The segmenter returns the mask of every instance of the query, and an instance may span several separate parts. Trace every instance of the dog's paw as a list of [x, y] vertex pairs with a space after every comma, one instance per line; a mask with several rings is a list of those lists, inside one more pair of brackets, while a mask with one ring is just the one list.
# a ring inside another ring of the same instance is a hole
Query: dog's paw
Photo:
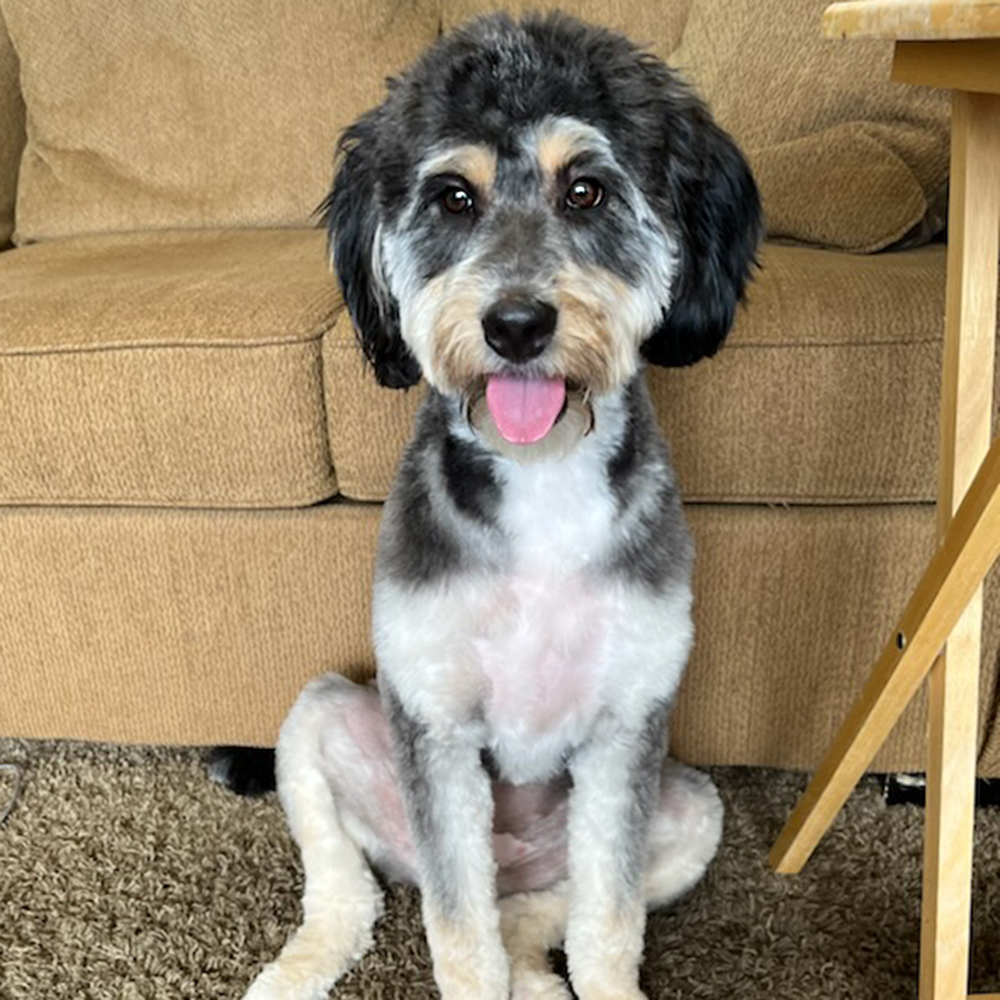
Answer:
[[253, 982], [241, 1000], [298, 1000], [313, 996], [315, 992], [304, 992], [304, 985], [293, 983], [274, 962], [265, 967]]
[[373, 943], [372, 930], [380, 905], [380, 898], [360, 902], [358, 907], [346, 914], [344, 923], [338, 924], [337, 920], [308, 919], [289, 939], [278, 958], [264, 967], [242, 1000], [326, 1000], [331, 990], [345, 973], [367, 952]]
[[648, 1000], [647, 995], [636, 986], [619, 986], [607, 983], [600, 983], [578, 984], [574, 982], [574, 989], [578, 1000]]
[[511, 1000], [572, 1000], [572, 994], [563, 979], [554, 973], [534, 970], [514, 970], [512, 974], [511, 989]]
[[286, 954], [280, 959], [265, 966], [241, 1000], [326, 1000], [342, 970], [323, 968], [322, 959], [311, 963], [305, 960], [305, 955], [296, 956], [296, 960], [290, 962]]
[[506, 967], [494, 969], [490, 971], [473, 963], [463, 969], [448, 966], [435, 956], [434, 968], [435, 980], [438, 986], [442, 1000], [510, 1000], [509, 974]]
[[451, 970], [442, 969], [441, 964], [435, 961], [435, 978], [442, 1000], [509, 1000], [510, 996], [509, 980], [505, 969], [503, 975], [491, 975], [480, 972]]
[[336, 978], [326, 975], [313, 969], [289, 968], [280, 961], [268, 964], [253, 982], [242, 1000], [326, 1000]]
[[285, 995], [282, 991], [282, 984], [274, 981], [274, 977], [269, 975], [270, 967], [266, 967], [251, 985], [247, 992], [243, 996], [242, 1000], [278, 1000]]

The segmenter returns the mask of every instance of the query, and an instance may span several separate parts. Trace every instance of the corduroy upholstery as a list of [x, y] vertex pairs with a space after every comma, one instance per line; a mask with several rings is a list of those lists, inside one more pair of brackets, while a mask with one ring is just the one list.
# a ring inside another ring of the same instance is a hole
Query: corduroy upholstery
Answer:
[[[9, 503], [102, 504], [239, 507], [304, 506], [336, 495], [363, 501], [383, 501], [422, 393], [401, 396], [380, 390], [363, 372], [352, 329], [326, 265], [321, 231], [292, 229], [190, 231], [54, 240], [0, 256], [0, 306], [11, 331], [0, 346], [0, 393], [8, 404], [0, 410], [0, 501]], [[748, 308], [742, 311], [726, 349], [713, 363], [685, 370], [652, 370], [649, 379], [689, 501], [848, 503], [934, 500], [936, 451], [935, 419], [944, 288], [944, 247], [859, 258], [810, 248], [768, 245]]]
[[892, 83], [889, 79], [893, 45], [889, 40], [856, 40], [846, 43], [824, 38], [817, 27], [829, 0], [797, 0], [794, 6], [752, 0], [732, 0], [726, 3], [694, 2], [681, 43], [672, 56], [712, 106], [717, 117], [745, 149], [761, 189], [770, 235], [859, 252], [873, 252], [901, 239], [918, 227], [945, 187], [948, 167], [949, 96], [941, 91]]
[[0, 4], [21, 63], [21, 82], [28, 111], [29, 139], [19, 180], [16, 241], [23, 242], [82, 233], [191, 226], [306, 224], [328, 190], [336, 138], [342, 128], [381, 98], [385, 76], [409, 62], [436, 36], [438, 17], [434, 4], [354, 0], [303, 5], [297, 0], [214, 0], [208, 5], [177, 0], [147, 3], [118, 0], [5, 0]]
[[24, 104], [18, 83], [19, 64], [5, 27], [2, 8], [0, 8], [0, 251], [8, 246], [14, 229], [14, 214], [19, 166], [25, 141]]
[[[162, 743], [271, 743], [285, 712], [306, 680], [333, 668], [358, 680], [373, 670], [367, 622], [378, 505], [338, 502], [297, 510], [251, 511], [30, 507], [0, 508], [0, 549], [4, 554], [0, 623], [4, 644], [0, 729], [3, 733]], [[695, 504], [688, 511], [697, 546], [695, 649], [673, 718], [673, 745], [678, 756], [703, 764], [733, 762], [785, 767], [813, 766], [843, 718], [905, 595], [932, 550], [934, 511], [923, 505], [779, 507]], [[907, 712], [875, 764], [884, 770], [920, 767], [926, 718], [921, 701]], [[986, 653], [992, 663], [1000, 643], [996, 587], [990, 587]], [[992, 669], [983, 674], [984, 743], [994, 737]], [[992, 743], [982, 765], [986, 773], [1000, 773], [1000, 752]]]
[[238, 507], [301, 506], [333, 497], [337, 489], [326, 436], [321, 340], [341, 304], [325, 260], [323, 235], [315, 230], [226, 230], [75, 238], [39, 244], [0, 256], [0, 308], [6, 328], [0, 355], [0, 503], [87, 504]]
[[[0, 0], [0, 246], [15, 224], [18, 246], [0, 257], [0, 734], [148, 742], [268, 744], [301, 684], [325, 668], [370, 677], [369, 592], [378, 513], [420, 395], [378, 389], [364, 367], [310, 215], [329, 181], [335, 135], [428, 40], [480, 8], [478, 0], [424, 0], [403, 7], [380, 0], [346, 0], [318, 5], [229, 0], [211, 5]], [[737, 136], [746, 127], [775, 232], [800, 242], [770, 242], [730, 341], [716, 359], [688, 370], [650, 372], [652, 391], [672, 447], [696, 539], [696, 647], [673, 721], [674, 752], [694, 763], [813, 767], [852, 700], [932, 549], [945, 249], [940, 244], [867, 256], [844, 252], [885, 245], [930, 217], [944, 134], [934, 97], [902, 113], [884, 78], [885, 53], [848, 46], [790, 57], [787, 37], [808, 37], [817, 4], [772, 6], [793, 24], [773, 36], [748, 23], [747, 4], [693, 0], [662, 11], [639, 0], [581, 0], [578, 13], [620, 27], [665, 53], [676, 47]], [[715, 57], [737, 45], [727, 8], [755, 48], [745, 63], [748, 82], [767, 65], [794, 65], [798, 85], [785, 87], [784, 132], [770, 118], [773, 91], [739, 101]], [[1000, 775], [1000, 733], [995, 714], [998, 599], [992, 581], [988, 592], [980, 771]], [[919, 703], [906, 715], [875, 766], [919, 770], [924, 760], [924, 713]], [[847, 209], [836, 180], [855, 163], [863, 176]], [[884, 159], [870, 168], [855, 132]], [[24, 97], [31, 140], [18, 177], [24, 142]]]
[[[17, 195], [16, 241], [23, 243], [70, 234], [193, 226], [305, 224], [326, 193], [335, 138], [341, 129], [380, 98], [383, 78], [403, 66], [434, 38], [439, 25], [452, 26], [483, 9], [483, 0], [420, 0], [403, 6], [379, 0], [345, 0], [303, 8], [293, 1], [220, 0], [208, 6], [177, 0], [141, 5], [122, 0], [2, 0], [0, 9], [18, 54], [29, 129]], [[859, 251], [880, 249], [917, 228], [943, 187], [946, 179], [948, 103], [944, 94], [887, 82], [892, 43], [875, 40], [844, 46], [821, 38], [817, 26], [826, 0], [802, 0], [791, 17], [779, 0], [771, 0], [774, 17], [755, 0], [683, 2], [663, 8], [630, 0], [580, 0], [574, 12], [626, 31], [682, 67], [745, 149], [758, 173], [772, 235]], [[539, 6], [524, 0], [508, 0], [513, 13]]]
[[[761, 253], [761, 268], [726, 346], [713, 361], [688, 369], [652, 369], [647, 375], [688, 501], [738, 503], [842, 503], [933, 502], [936, 490], [937, 418], [945, 270], [943, 245], [865, 258], [811, 248], [770, 244]], [[359, 377], [350, 319], [343, 315], [325, 341], [328, 428], [342, 494], [357, 500], [384, 500], [421, 395], [417, 391], [404, 401]], [[386, 445], [376, 450], [366, 446], [373, 437]]]

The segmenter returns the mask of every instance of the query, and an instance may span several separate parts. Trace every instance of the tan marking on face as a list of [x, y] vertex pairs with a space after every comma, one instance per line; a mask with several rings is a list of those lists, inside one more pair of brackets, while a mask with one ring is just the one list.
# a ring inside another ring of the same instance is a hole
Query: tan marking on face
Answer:
[[607, 391], [627, 381], [637, 370], [638, 333], [629, 328], [627, 307], [632, 298], [632, 291], [622, 280], [600, 268], [566, 265], [557, 279], [555, 297], [559, 318], [553, 345], [553, 363], [557, 370], [571, 380], [598, 393]]
[[427, 161], [423, 166], [422, 173], [426, 176], [451, 173], [463, 177], [481, 192], [487, 193], [491, 192], [496, 178], [497, 164], [496, 150], [484, 144], [467, 144], [447, 150]]
[[547, 182], [551, 184], [558, 178], [560, 173], [581, 153], [601, 151], [606, 145], [606, 141], [599, 131], [586, 123], [570, 118], [552, 118], [546, 120], [538, 127], [535, 142], [535, 154]]
[[[598, 266], [581, 266], [566, 261], [550, 287], [538, 292], [558, 309], [558, 321], [552, 344], [534, 368], [537, 373], [561, 376], [580, 387], [599, 393], [607, 392], [627, 382], [639, 368], [639, 346], [652, 327], [634, 291], [621, 279]], [[436, 276], [420, 291], [403, 314], [403, 337], [415, 354], [428, 383], [444, 393], [472, 394], [480, 388], [485, 373], [496, 365], [496, 360], [486, 343], [481, 319], [495, 292], [486, 275], [472, 265], [458, 265]]]
[[488, 363], [489, 350], [485, 342], [481, 320], [486, 294], [482, 278], [471, 268], [450, 268], [433, 279], [418, 294], [404, 317], [404, 338], [415, 353], [428, 382], [442, 392], [468, 392], [479, 382]]
[[466, 392], [481, 379], [489, 354], [482, 325], [483, 292], [479, 286], [475, 283], [458, 288], [441, 303], [436, 333], [436, 360], [444, 382], [454, 388]]

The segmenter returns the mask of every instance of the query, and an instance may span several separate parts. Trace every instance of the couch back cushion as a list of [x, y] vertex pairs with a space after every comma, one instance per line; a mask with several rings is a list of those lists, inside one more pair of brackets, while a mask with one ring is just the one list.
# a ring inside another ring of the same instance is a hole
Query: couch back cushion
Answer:
[[0, 7], [20, 62], [29, 137], [18, 190], [16, 241], [22, 243], [72, 234], [188, 226], [304, 224], [322, 200], [330, 182], [338, 132], [384, 95], [384, 78], [400, 69], [437, 35], [439, 16], [435, 0], [342, 0], [304, 3], [299, 0], [218, 0], [205, 4], [181, 0], [0, 0]]
[[880, 40], [825, 40], [820, 23], [827, 0], [730, 0], [693, 0], [681, 44], [673, 55], [673, 63], [685, 73], [747, 153], [762, 192], [770, 236], [862, 252], [878, 250], [904, 237], [939, 207], [947, 179], [950, 117], [947, 93], [927, 88], [904, 86], [889, 81], [893, 42]]
[[0, 10], [0, 250], [8, 245], [14, 228], [14, 214], [18, 169], [25, 140], [24, 111], [18, 80], [18, 63]]
[[665, 3], [651, 3], [647, 0], [575, 0], [571, 3], [554, 0], [442, 0], [442, 24], [445, 29], [449, 29], [478, 14], [496, 10], [504, 10], [516, 17], [528, 12], [562, 9], [584, 20], [622, 32], [638, 44], [649, 48], [663, 58], [667, 58], [680, 42], [692, 0], [671, 0]]
[[[385, 77], [401, 70], [444, 28], [499, 5], [513, 12], [555, 6], [559, 0], [417, 0], [400, 6], [388, 0], [216, 0], [210, 5], [181, 0], [0, 0], [0, 58], [0, 129], [16, 141], [0, 145], [0, 246], [9, 237], [12, 223], [11, 191], [20, 161], [15, 241], [24, 243], [73, 234], [189, 226], [298, 225], [307, 222], [329, 186], [336, 135], [359, 114], [382, 98]], [[721, 122], [747, 150], [763, 192], [770, 235], [857, 251], [878, 250], [908, 235], [937, 207], [947, 176], [948, 112], [945, 94], [889, 83], [891, 42], [823, 40], [819, 23], [826, 0], [805, 0], [789, 5], [779, 0], [683, 0], [663, 6], [635, 0], [580, 0], [572, 9], [582, 17], [618, 28], [673, 62], [693, 80]], [[30, 140], [22, 158], [24, 108], [15, 82], [18, 58]]]

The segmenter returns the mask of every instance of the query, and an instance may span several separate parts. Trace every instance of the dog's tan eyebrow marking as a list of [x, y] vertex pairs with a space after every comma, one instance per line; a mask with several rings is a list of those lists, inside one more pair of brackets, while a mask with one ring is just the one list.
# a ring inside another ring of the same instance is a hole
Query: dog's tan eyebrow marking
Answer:
[[468, 144], [441, 151], [423, 163], [420, 172], [423, 177], [452, 173], [463, 177], [480, 190], [486, 192], [492, 189], [495, 181], [497, 169], [497, 157], [496, 150], [484, 144]]
[[552, 117], [542, 121], [534, 131], [534, 153], [546, 179], [551, 181], [558, 177], [559, 173], [575, 159], [583, 154], [594, 154], [607, 156], [609, 152], [609, 143], [606, 136], [598, 129], [575, 118], [563, 117]]

